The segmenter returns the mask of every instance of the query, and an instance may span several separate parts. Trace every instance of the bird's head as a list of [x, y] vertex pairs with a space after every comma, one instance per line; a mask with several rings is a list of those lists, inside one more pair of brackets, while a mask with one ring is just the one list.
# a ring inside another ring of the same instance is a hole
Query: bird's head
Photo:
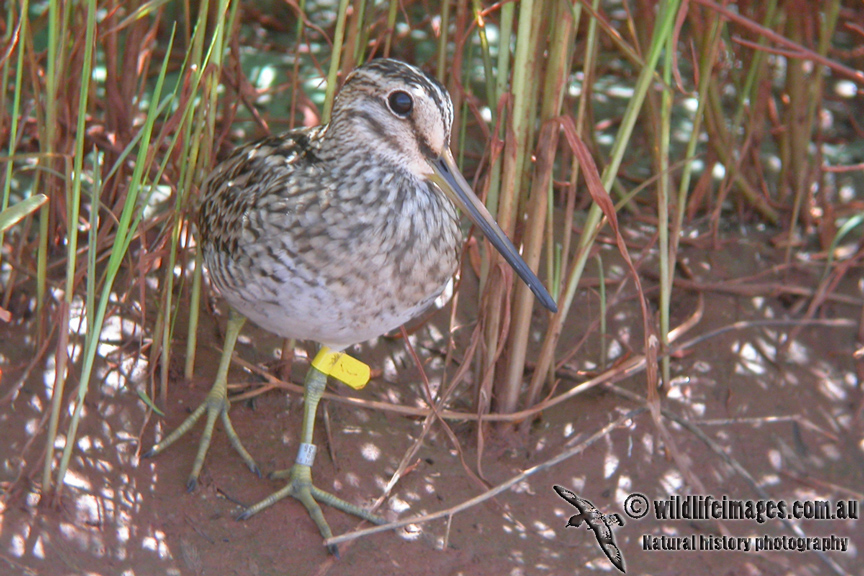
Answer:
[[354, 70], [347, 78], [334, 103], [330, 130], [341, 145], [365, 150], [390, 166], [408, 171], [419, 180], [432, 183], [466, 214], [500, 252], [546, 308], [557, 312], [556, 303], [478, 198], [458, 169], [450, 149], [450, 137], [453, 120], [453, 106], [450, 96], [442, 84], [415, 67], [393, 59], [376, 59]]
[[438, 81], [411, 65], [393, 59], [375, 59], [350, 73], [334, 103], [332, 125], [341, 132], [340, 137], [345, 140], [348, 129], [353, 133], [346, 138], [359, 147], [371, 147], [376, 156], [384, 158], [394, 165], [405, 168], [417, 177], [426, 179], [434, 173], [432, 163], [449, 153], [450, 135], [453, 119], [453, 106], [448, 92]]

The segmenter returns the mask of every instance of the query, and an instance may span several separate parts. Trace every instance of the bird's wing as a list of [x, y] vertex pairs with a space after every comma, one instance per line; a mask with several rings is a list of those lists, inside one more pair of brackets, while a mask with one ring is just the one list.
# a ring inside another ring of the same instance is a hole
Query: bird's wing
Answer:
[[[213, 170], [201, 186], [199, 217], [199, 239], [204, 245], [213, 245], [222, 252], [231, 252], [240, 244], [255, 243], [254, 236], [265, 228], [256, 220], [269, 212], [281, 212], [283, 217], [282, 227], [290, 227], [292, 222], [283, 219], [296, 219], [297, 211], [286, 207], [296, 205], [303, 209], [302, 204], [312, 202], [296, 197], [310, 191], [296, 189], [288, 184], [296, 170], [308, 169], [314, 162], [315, 142], [324, 128], [317, 127], [312, 129], [299, 129], [277, 136], [270, 136], [237, 148]], [[281, 210], [260, 206], [262, 202], [283, 202], [286, 208]], [[213, 227], [205, 224], [216, 221], [222, 222], [220, 227]]]
[[605, 522], [599, 521], [600, 522], [594, 521], [596, 522], [589, 522], [589, 525], [594, 532], [600, 544], [611, 541], [613, 537], [611, 529]]
[[601, 548], [609, 559], [621, 572], [625, 572], [623, 557], [615, 541], [614, 534], [609, 524], [608, 517], [604, 515], [603, 522], [597, 523], [595, 531]]
[[583, 502], [586, 502], [574, 493], [558, 485], [554, 485], [553, 488], [557, 492], [559, 496], [578, 509], [582, 512], [586, 511], [585, 510]]
[[605, 554], [615, 567], [619, 569], [622, 573], [626, 573], [622, 553], [615, 543], [607, 543], [601, 546]]

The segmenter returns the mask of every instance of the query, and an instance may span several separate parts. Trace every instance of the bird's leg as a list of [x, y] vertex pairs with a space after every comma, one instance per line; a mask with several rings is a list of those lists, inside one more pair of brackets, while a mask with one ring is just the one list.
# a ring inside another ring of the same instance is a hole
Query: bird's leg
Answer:
[[[314, 423], [318, 404], [326, 386], [327, 375], [315, 367], [310, 365], [305, 382], [304, 399], [304, 413], [301, 443], [295, 463], [287, 474], [289, 481], [285, 487], [245, 510], [237, 519], [244, 520], [288, 496], [294, 497], [303, 504], [325, 539], [332, 537], [332, 532], [322, 513], [319, 502], [377, 524], [384, 524], [385, 520], [360, 507], [356, 506], [312, 485], [311, 466], [314, 459], [316, 448], [313, 442]], [[338, 553], [334, 545], [329, 551], [334, 554]]]
[[143, 457], [150, 457], [159, 454], [187, 432], [200, 418], [206, 411], [207, 417], [205, 427], [200, 440], [199, 446], [187, 484], [187, 490], [192, 491], [196, 486], [211, 440], [216, 418], [220, 416], [229, 441], [253, 473], [260, 476], [259, 468], [242, 444], [232, 425], [228, 413], [230, 402], [227, 397], [227, 377], [231, 359], [237, 339], [246, 319], [231, 308], [229, 315], [223, 351], [215, 381], [204, 402], [175, 430], [145, 453]]

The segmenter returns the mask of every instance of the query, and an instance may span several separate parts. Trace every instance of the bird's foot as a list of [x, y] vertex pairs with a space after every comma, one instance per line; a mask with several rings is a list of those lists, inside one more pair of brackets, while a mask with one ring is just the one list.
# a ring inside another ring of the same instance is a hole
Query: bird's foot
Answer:
[[191, 492], [195, 489], [211, 441], [216, 419], [220, 417], [231, 445], [254, 474], [261, 476], [259, 468], [243, 445], [232, 424], [228, 412], [230, 408], [230, 402], [220, 390], [217, 383], [204, 402], [179, 426], [170, 434], [144, 454], [144, 458], [155, 456], [163, 451], [181, 437], [206, 413], [207, 417], [204, 430], [200, 439], [199, 446], [187, 484], [187, 490]]
[[[289, 471], [277, 473], [270, 476], [288, 477], [288, 484], [284, 487], [263, 500], [246, 509], [243, 513], [238, 516], [238, 520], [244, 520], [288, 496], [293, 497], [301, 502], [318, 528], [323, 538], [327, 539], [332, 537], [332, 532], [318, 503], [324, 504], [376, 524], [385, 524], [386, 520], [358, 506], [349, 503], [329, 493], [317, 488], [312, 484], [311, 467], [307, 465], [295, 464]], [[338, 548], [335, 545], [328, 547], [328, 551], [338, 557]]]

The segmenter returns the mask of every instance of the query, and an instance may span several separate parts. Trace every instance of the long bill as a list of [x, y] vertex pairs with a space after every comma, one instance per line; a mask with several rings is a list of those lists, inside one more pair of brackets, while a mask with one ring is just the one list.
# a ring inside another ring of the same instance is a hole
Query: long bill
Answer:
[[522, 258], [512, 243], [471, 188], [456, 166], [451, 150], [447, 149], [440, 157], [430, 162], [434, 174], [430, 179], [460, 208], [491, 242], [539, 300], [544, 307], [553, 312], [557, 312], [557, 305], [542, 283]]

